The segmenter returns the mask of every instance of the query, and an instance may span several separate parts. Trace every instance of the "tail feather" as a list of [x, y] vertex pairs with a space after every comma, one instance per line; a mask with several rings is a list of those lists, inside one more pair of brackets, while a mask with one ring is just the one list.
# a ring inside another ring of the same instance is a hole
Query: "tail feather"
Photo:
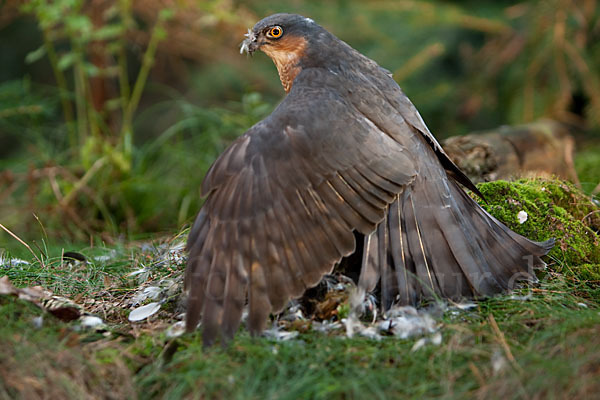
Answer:
[[[395, 269], [397, 288], [397, 301], [402, 304], [416, 304], [418, 296], [416, 283], [414, 277], [414, 264], [408, 253], [407, 244], [407, 240], [401, 217], [401, 207], [400, 200], [396, 199], [390, 207], [387, 221], [390, 233], [390, 237], [391, 268]], [[393, 297], [394, 293], [390, 293], [387, 297]]]
[[359, 287], [363, 288], [366, 292], [370, 292], [374, 290], [380, 278], [379, 250], [377, 230], [364, 237], [362, 266], [359, 281]]
[[[419, 206], [416, 214], [424, 230], [423, 235], [421, 239], [424, 243], [426, 253], [429, 257], [429, 262], [439, 289], [436, 293], [446, 298], [457, 299], [463, 297], [469, 297], [473, 295], [473, 284], [468, 278], [466, 271], [474, 270], [472, 263], [466, 264], [464, 270], [459, 262], [459, 258], [454, 253], [456, 246], [453, 242], [452, 232], [445, 230], [446, 226], [452, 227], [455, 223], [452, 215], [447, 213], [451, 208], [442, 208], [439, 213], [433, 210]], [[420, 203], [433, 201], [429, 198], [424, 199], [420, 199]], [[414, 202], [411, 202], [414, 208]]]
[[[489, 248], [481, 242], [481, 235], [475, 228], [476, 221], [471, 219], [469, 210], [475, 203], [462, 203], [463, 198], [455, 193], [455, 190], [462, 191], [454, 182], [449, 181], [442, 176], [439, 181], [423, 181], [419, 187], [415, 188], [415, 195], [418, 199], [420, 217], [428, 216], [435, 221], [427, 225], [432, 233], [427, 232], [427, 240], [431, 249], [432, 262], [443, 275], [439, 277], [447, 282], [451, 286], [454, 282], [454, 273], [458, 277], [463, 275], [474, 294], [499, 292], [502, 287], [501, 279], [496, 279], [495, 266], [488, 256]], [[445, 242], [453, 257], [448, 257], [440, 253], [439, 249], [444, 247]], [[446, 297], [458, 297], [462, 293], [450, 286], [451, 293], [447, 293]], [[430, 238], [436, 230], [441, 233], [440, 242], [432, 242]]]
[[427, 250], [428, 246], [426, 241], [428, 238], [423, 236], [423, 228], [427, 229], [427, 221], [422, 219], [420, 220], [415, 208], [414, 196], [407, 190], [403, 204], [403, 215], [406, 225], [407, 240], [409, 253], [414, 263], [417, 279], [421, 286], [422, 295], [429, 298], [434, 297], [436, 293], [440, 293], [440, 289], [434, 272], [431, 258], [431, 254]]
[[389, 231], [387, 221], [383, 220], [378, 226], [377, 232], [378, 240], [378, 254], [381, 279], [381, 285], [382, 303], [385, 309], [390, 307], [394, 299], [393, 294], [397, 292], [397, 281], [392, 267], [393, 265], [391, 252], [387, 251], [390, 245]]
[[518, 281], [535, 279], [532, 269], [546, 264], [540, 258], [552, 248], [554, 241], [534, 242], [512, 231], [485, 211], [437, 166], [430, 166], [425, 178], [419, 178], [410, 186], [389, 206], [386, 218], [376, 231], [365, 238], [363, 265], [359, 285], [366, 290], [373, 290], [378, 279], [381, 279], [382, 307], [387, 308], [395, 301], [401, 304], [416, 304], [423, 299], [437, 297], [449, 298], [455, 300], [493, 295], [513, 289]]

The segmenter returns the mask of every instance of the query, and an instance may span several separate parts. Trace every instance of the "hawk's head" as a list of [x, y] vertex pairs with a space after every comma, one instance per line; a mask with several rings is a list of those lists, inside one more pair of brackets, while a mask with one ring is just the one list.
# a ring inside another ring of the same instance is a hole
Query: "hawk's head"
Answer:
[[327, 45], [323, 46], [323, 41], [336, 41], [334, 36], [321, 27], [312, 20], [299, 15], [291, 14], [275, 14], [261, 20], [246, 34], [246, 38], [241, 45], [240, 53], [245, 51], [250, 54], [259, 49], [268, 55], [274, 62], [278, 70], [282, 84], [287, 93], [291, 88], [293, 81], [302, 68], [302, 61], [313, 57], [314, 52], [321, 53], [318, 48], [326, 49]]

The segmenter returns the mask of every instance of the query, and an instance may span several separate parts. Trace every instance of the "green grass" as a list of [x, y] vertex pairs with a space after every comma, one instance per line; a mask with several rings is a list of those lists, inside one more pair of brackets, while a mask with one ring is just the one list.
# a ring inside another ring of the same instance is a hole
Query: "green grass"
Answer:
[[[137, 392], [141, 398], [277, 398], [286, 399], [309, 398], [386, 398], [394, 397], [423, 398], [527, 398], [537, 395], [552, 398], [583, 398], [597, 392], [600, 387], [600, 289], [584, 283], [576, 284], [555, 275], [535, 288], [530, 300], [523, 301], [500, 297], [479, 302], [477, 309], [456, 313], [446, 312], [440, 320], [443, 339], [441, 346], [428, 345], [413, 352], [414, 339], [403, 340], [387, 337], [379, 341], [363, 338], [347, 338], [307, 332], [288, 342], [277, 342], [261, 338], [252, 338], [243, 330], [228, 348], [216, 347], [203, 351], [198, 333], [173, 340], [166, 338], [162, 329], [153, 329], [156, 322], [139, 325], [136, 332], [118, 333], [116, 328], [108, 338], [96, 333], [76, 333], [68, 325], [46, 315], [43, 329], [34, 329], [30, 318], [41, 315], [39, 309], [22, 300], [1, 297], [0, 319], [7, 322], [0, 329], [0, 347], [6, 356], [0, 361], [1, 397], [29, 397], [27, 382], [33, 381], [44, 390], [71, 398], [86, 394]], [[492, 314], [498, 326], [496, 330], [491, 319]]]
[[[171, 398], [192, 394], [196, 398], [277, 398], [286, 399], [309, 398], [463, 398], [467, 397], [500, 398], [526, 398], [545, 392], [545, 397], [568, 398], [584, 397], [600, 387], [598, 366], [600, 362], [600, 291], [586, 286], [576, 287], [566, 282], [553, 281], [542, 285], [529, 301], [519, 301], [501, 297], [480, 302], [476, 310], [456, 314], [446, 313], [441, 320], [443, 341], [439, 347], [431, 345], [413, 352], [411, 348], [415, 341], [388, 338], [378, 341], [362, 338], [325, 337], [317, 333], [307, 333], [290, 342], [270, 342], [264, 339], [252, 339], [245, 334], [239, 335], [229, 349], [213, 348], [203, 352], [197, 335], [178, 340], [176, 352], [167, 364], [153, 362], [139, 371], [137, 383], [144, 393]], [[492, 314], [500, 330], [495, 330], [491, 321]], [[512, 363], [504, 342], [515, 359]], [[501, 365], [494, 371], [494, 363]]]
[[[0, 268], [0, 276], [6, 274], [17, 287], [41, 285], [84, 306], [87, 311], [103, 318], [108, 326], [99, 331], [77, 329], [78, 322], [63, 323], [25, 300], [0, 295], [0, 399], [17, 398], [218, 398], [230, 399], [365, 398], [464, 399], [590, 398], [600, 392], [600, 283], [595, 277], [596, 265], [567, 264], [564, 253], [570, 249], [558, 247], [547, 269], [539, 273], [540, 284], [517, 293], [479, 301], [474, 309], [460, 311], [450, 308], [437, 318], [442, 339], [441, 345], [428, 344], [417, 350], [412, 350], [418, 338], [403, 340], [391, 336], [376, 340], [361, 337], [347, 338], [341, 332], [326, 334], [308, 330], [288, 342], [250, 337], [243, 326], [230, 346], [202, 349], [199, 333], [171, 339], [165, 333], [180, 313], [179, 288], [165, 299], [161, 311], [143, 322], [130, 323], [127, 319], [134, 294], [144, 287], [159, 286], [166, 280], [179, 283], [185, 265], [176, 257], [169, 257], [170, 247], [181, 242], [179, 237], [164, 243], [134, 243], [96, 248], [71, 246], [64, 250], [79, 251], [87, 257], [89, 264], [69, 264], [60, 260], [60, 247], [48, 247], [40, 258], [44, 265], [28, 258], [29, 264]], [[547, 221], [533, 213], [538, 204], [518, 196], [536, 194], [534, 182], [516, 182], [514, 192], [500, 192], [497, 203], [490, 195], [492, 211], [495, 204], [506, 202], [508, 215], [524, 206], [542, 236], [552, 231], [553, 215]], [[546, 182], [543, 196], [550, 196], [555, 207], [567, 206], [574, 193], [572, 187], [562, 187], [568, 196], [566, 201]], [[588, 212], [576, 200], [574, 214]], [[33, 318], [43, 316], [43, 325], [36, 329]], [[143, 268], [144, 274], [130, 274]], [[577, 260], [582, 263], [591, 253]]]
[[[6, 297], [0, 297], [0, 355], [0, 399], [21, 398], [25, 399], [48, 398], [106, 398], [108, 393], [112, 393], [115, 398], [124, 398], [133, 396], [136, 390], [129, 385], [133, 375], [120, 359], [108, 366], [98, 361], [103, 350], [84, 345], [82, 336], [71, 330], [68, 326], [41, 312], [37, 307], [25, 301]], [[43, 327], [35, 329], [32, 319], [43, 315], [44, 320]]]

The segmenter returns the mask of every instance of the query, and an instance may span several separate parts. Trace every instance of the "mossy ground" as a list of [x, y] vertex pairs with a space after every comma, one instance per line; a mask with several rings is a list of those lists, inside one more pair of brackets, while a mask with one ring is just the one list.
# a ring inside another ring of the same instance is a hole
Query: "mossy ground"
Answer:
[[[43, 313], [26, 301], [4, 295], [0, 299], [0, 398], [260, 398], [296, 399], [301, 398], [555, 398], [585, 399], [600, 393], [600, 281], [598, 277], [598, 212], [588, 198], [574, 187], [559, 181], [524, 180], [513, 183], [501, 182], [482, 184], [479, 188], [490, 202], [484, 207], [516, 231], [537, 240], [557, 237], [557, 247], [550, 253], [548, 270], [542, 272], [540, 284], [515, 294], [482, 300], [469, 311], [447, 311], [439, 318], [442, 343], [412, 350], [416, 339], [402, 340], [390, 337], [377, 340], [330, 335], [308, 330], [287, 343], [249, 336], [243, 328], [228, 348], [216, 347], [203, 351], [198, 333], [174, 339], [166, 338], [165, 329], [176, 321], [176, 303], [141, 323], [129, 323], [122, 299], [139, 288], [139, 276], [130, 274], [143, 268], [151, 280], [181, 274], [183, 264], [159, 259], [151, 246], [135, 244], [107, 249], [78, 249], [92, 261], [85, 267], [60, 262], [60, 248], [49, 249], [43, 266], [36, 263], [1, 268], [18, 287], [41, 285], [85, 305], [105, 320], [108, 326], [103, 332], [74, 330], [75, 323], [64, 323], [45, 313], [43, 325], [37, 328], [32, 319]], [[528, 220], [521, 225], [516, 217], [519, 211], [527, 212]]]
[[[600, 281], [600, 210], [587, 195], [573, 185], [559, 180], [525, 179], [514, 182], [498, 181], [480, 184], [478, 187], [488, 202], [479, 201], [481, 205], [494, 216], [516, 232], [533, 240], [543, 241], [553, 237], [558, 242], [548, 255], [552, 262], [551, 268], [568, 276], [579, 276], [586, 280]], [[527, 220], [521, 223], [517, 215], [523, 210], [527, 215]]]

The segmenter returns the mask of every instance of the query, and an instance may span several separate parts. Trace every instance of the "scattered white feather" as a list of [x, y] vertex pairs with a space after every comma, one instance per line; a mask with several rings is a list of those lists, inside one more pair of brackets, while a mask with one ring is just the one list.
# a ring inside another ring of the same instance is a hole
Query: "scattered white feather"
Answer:
[[387, 312], [386, 319], [378, 324], [379, 331], [391, 334], [402, 339], [429, 334], [437, 331], [437, 324], [431, 315], [426, 312], [420, 312], [413, 307], [406, 306], [404, 307], [393, 307]]
[[279, 317], [279, 321], [290, 321], [302, 320], [306, 319], [302, 311], [301, 305], [296, 302], [292, 302]]
[[185, 322], [183, 321], [178, 321], [165, 330], [165, 334], [167, 338], [174, 338], [182, 336], [185, 332]]
[[137, 308], [131, 311], [129, 315], [128, 319], [133, 322], [141, 321], [151, 316], [160, 310], [160, 303], [154, 302], [145, 305]]
[[147, 268], [144, 267], [137, 270], [131, 272], [126, 275], [128, 277], [132, 277], [143, 273], [147, 271]]
[[133, 296], [132, 301], [133, 304], [136, 305], [143, 302], [147, 299], [157, 300], [161, 293], [161, 288], [156, 286], [150, 286], [146, 287], [139, 291]]
[[366, 326], [368, 327], [363, 327], [358, 333], [359, 335], [370, 339], [379, 340], [383, 337], [379, 334], [377, 328], [373, 326]]
[[349, 298], [350, 307], [350, 311], [348, 317], [341, 320], [346, 329], [346, 336], [350, 338], [354, 336], [355, 333], [360, 333], [365, 328], [359, 319], [359, 316], [363, 314], [365, 308], [364, 304], [365, 298], [365, 293], [364, 289], [357, 288], [351, 292]]
[[525, 211], [521, 210], [523, 211], [519, 211], [519, 212], [517, 215], [518, 220], [520, 224], [522, 224], [526, 222], [528, 218], [528, 214]]
[[411, 352], [414, 352], [425, 346], [427, 339], [425, 338], [421, 338], [415, 342], [411, 349]]
[[332, 322], [328, 321], [321, 321], [323, 322], [314, 321], [312, 324], [312, 328], [314, 331], [326, 333], [335, 330], [339, 330], [343, 328], [345, 326], [341, 323], [336, 321]]
[[104, 321], [100, 318], [95, 316], [91, 316], [87, 315], [89, 316], [82, 316], [79, 320], [81, 326], [85, 328], [96, 328], [100, 327], [104, 325]]
[[442, 342], [442, 336], [440, 332], [437, 332], [431, 336], [421, 338], [415, 342], [411, 349], [412, 352], [416, 351], [428, 344], [433, 344], [431, 345], [439, 346]]
[[464, 310], [464, 311], [472, 309], [477, 308], [477, 304], [468, 302], [469, 303], [455, 303], [454, 306], [455, 307], [460, 310]]
[[114, 257], [111, 255], [99, 255], [101, 256], [97, 256], [93, 257], [94, 260], [98, 262], [103, 263], [110, 261]]
[[492, 369], [494, 374], [496, 374], [501, 371], [505, 369], [507, 365], [507, 361], [506, 359], [499, 350], [496, 350], [493, 354], [491, 359]]
[[264, 331], [262, 336], [279, 341], [285, 341], [293, 339], [299, 335], [299, 331], [287, 331], [281, 330], [276, 326]]
[[0, 255], [0, 267], [15, 267], [21, 265], [27, 265], [31, 264], [27, 261], [21, 259], [15, 258], [10, 258], [12, 259], [7, 258], [2, 255]]
[[532, 299], [532, 295], [530, 294], [526, 294], [528, 295], [512, 295], [508, 298], [511, 300], [522, 301], [527, 301]]
[[35, 329], [40, 329], [43, 325], [43, 316], [36, 316], [31, 319], [31, 321]]
[[348, 317], [341, 320], [342, 324], [346, 327], [346, 336], [351, 338], [357, 333], [359, 333], [366, 328], [364, 326], [353, 313], [351, 313]]

